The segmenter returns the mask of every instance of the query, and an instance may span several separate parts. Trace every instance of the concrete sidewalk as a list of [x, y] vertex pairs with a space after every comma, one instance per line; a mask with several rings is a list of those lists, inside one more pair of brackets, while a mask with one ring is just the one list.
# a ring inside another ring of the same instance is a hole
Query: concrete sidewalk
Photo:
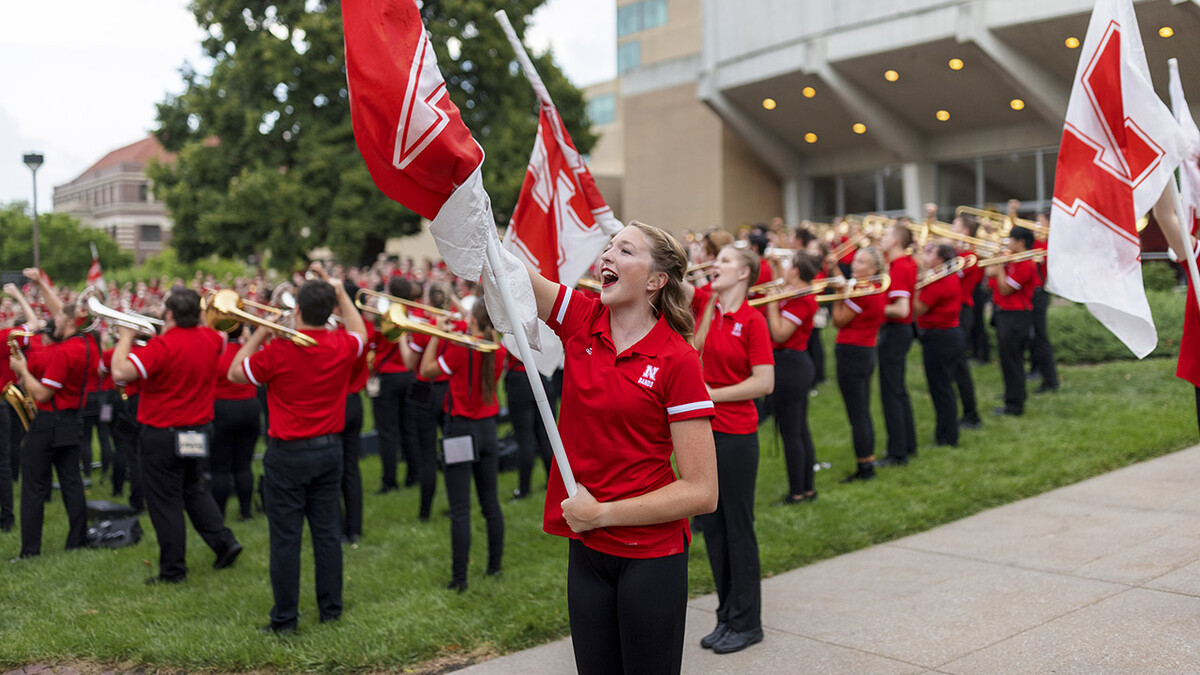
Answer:
[[[1200, 450], [1197, 446], [902, 539], [811, 565], [763, 581], [764, 642], [737, 654], [720, 656], [699, 648], [698, 642], [715, 624], [715, 595], [696, 598], [689, 603], [684, 673], [1200, 673]], [[460, 672], [472, 675], [510, 674], [531, 675], [571, 673], [575, 670], [569, 639], [482, 663]]]

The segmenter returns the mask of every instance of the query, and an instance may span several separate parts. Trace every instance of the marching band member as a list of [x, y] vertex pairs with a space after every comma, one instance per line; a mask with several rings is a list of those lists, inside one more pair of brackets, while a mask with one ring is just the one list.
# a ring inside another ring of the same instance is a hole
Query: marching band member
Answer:
[[[874, 462], [875, 437], [870, 409], [870, 380], [876, 361], [876, 345], [883, 320], [886, 301], [883, 294], [872, 294], [853, 299], [834, 300], [832, 310], [832, 322], [839, 330], [835, 344], [836, 376], [850, 423], [857, 468], [855, 472], [843, 479], [842, 483], [869, 480], [875, 477]], [[884, 264], [883, 255], [874, 246], [859, 250], [855, 256], [852, 268], [853, 277], [860, 280], [879, 274]]]
[[[914, 304], [914, 313], [921, 331], [922, 354], [927, 383], [935, 410], [935, 445], [957, 446], [959, 428], [954, 383], [955, 371], [964, 354], [964, 343], [959, 325], [961, 309], [961, 282], [955, 274], [949, 274], [919, 289]], [[927, 245], [923, 254], [925, 266], [931, 273], [958, 257], [952, 244]]]
[[[274, 602], [264, 633], [287, 634], [297, 632], [300, 573], [300, 554], [304, 522], [307, 517], [312, 540], [319, 619], [323, 622], [339, 619], [342, 613], [343, 570], [339, 500], [343, 460], [341, 432], [345, 423], [346, 392], [354, 364], [365, 350], [365, 326], [343, 284], [326, 281], [319, 267], [315, 272], [324, 279], [305, 281], [296, 295], [295, 330], [316, 340], [316, 346], [300, 347], [289, 340], [275, 339], [259, 350], [272, 331], [259, 328], [235, 356], [227, 375], [232, 382], [266, 385], [269, 410], [268, 449], [264, 462], [264, 503], [269, 524], [270, 573]], [[325, 326], [335, 305], [341, 308], [346, 330], [328, 330]]]
[[[20, 420], [15, 410], [6, 405], [7, 410], [0, 411], [0, 532], [10, 532], [14, 524], [13, 475], [12, 464], [14, 459], [19, 459], [19, 443], [13, 443], [14, 438], [20, 438], [13, 432], [12, 427], [21, 428]], [[43, 325], [16, 284], [4, 284], [3, 292], [20, 306], [23, 323], [18, 326], [0, 329], [0, 388], [17, 381], [16, 375], [9, 365], [10, 352], [8, 338], [14, 329], [29, 333], [37, 333]], [[28, 346], [29, 338], [14, 338], [19, 346]]]
[[[530, 495], [533, 469], [537, 459], [541, 460], [548, 479], [551, 474], [552, 450], [548, 436], [537, 407], [524, 365], [514, 353], [508, 353], [504, 379], [510, 418], [518, 447], [518, 485], [513, 494], [513, 500], [524, 499]], [[542, 377], [549, 398], [552, 387], [551, 381]], [[550, 399], [551, 410], [555, 407], [553, 399]]]
[[[790, 491], [783, 497], [783, 504], [796, 504], [816, 500], [814, 485], [815, 450], [808, 421], [808, 399], [815, 380], [815, 366], [811, 355], [813, 323], [818, 307], [815, 293], [767, 304], [767, 322], [774, 349], [775, 377], [775, 419], [780, 431]], [[790, 268], [786, 271], [784, 292], [808, 289], [817, 275], [818, 261], [802, 251], [794, 255]]]
[[212, 444], [210, 462], [213, 496], [223, 519], [230, 494], [236, 494], [239, 507], [239, 520], [251, 520], [254, 483], [252, 464], [254, 452], [261, 431], [261, 407], [256, 386], [249, 383], [234, 383], [228, 379], [227, 374], [236, 353], [246, 341], [247, 328], [240, 323], [231, 333], [229, 343], [216, 362], [217, 380], [215, 394]]
[[225, 346], [225, 336], [201, 324], [200, 295], [183, 287], [174, 287], [166, 294], [163, 332], [136, 353], [131, 353], [135, 330], [120, 325], [120, 336], [112, 358], [112, 376], [119, 381], [141, 380], [138, 421], [141, 425], [139, 460], [146, 505], [158, 537], [160, 553], [159, 574], [146, 583], [181, 583], [187, 576], [185, 514], [215, 555], [214, 570], [232, 566], [243, 548], [227, 527], [204, 480], [199, 460], [208, 456], [211, 441], [216, 382], [215, 363]]
[[[986, 271], [993, 292], [992, 299], [995, 310], [994, 318], [997, 331], [1000, 363], [1004, 381], [1004, 405], [993, 410], [996, 415], [1023, 415], [1026, 396], [1024, 359], [1032, 322], [1032, 291], [1036, 276], [1036, 265], [1031, 259], [1006, 264], [987, 266]], [[1017, 226], [1010, 231], [1010, 248], [1014, 254], [1030, 250], [1033, 246], [1033, 233], [1028, 229]]]
[[748, 287], [760, 272], [759, 257], [752, 250], [728, 246], [721, 250], [712, 269], [711, 296], [701, 312], [695, 342], [700, 351], [705, 385], [717, 413], [711, 422], [716, 452], [719, 496], [716, 511], [696, 516], [696, 523], [703, 532], [719, 600], [716, 628], [699, 643], [719, 654], [736, 652], [762, 641], [760, 564], [754, 528], [754, 501], [759, 456], [758, 437], [758, 414], [753, 401], [774, 391], [774, 362], [766, 320], [747, 303]]
[[[409, 420], [406, 414], [407, 398], [415, 376], [405, 358], [408, 343], [407, 336], [394, 344], [376, 334], [373, 345], [375, 349], [374, 372], [379, 376], [379, 394], [372, 400], [375, 423], [378, 432], [379, 454], [382, 465], [382, 484], [379, 490], [380, 495], [398, 489], [397, 475], [397, 463], [399, 455], [404, 458], [406, 466], [406, 486], [414, 484], [417, 479], [416, 447], [410, 447], [408, 424]], [[387, 294], [407, 300], [411, 300], [419, 296], [419, 286], [401, 276], [394, 276], [387, 283]]]
[[[499, 407], [496, 390], [506, 353], [502, 346], [488, 355], [451, 342], [439, 355], [441, 339], [436, 335], [431, 337], [422, 355], [420, 373], [430, 380], [441, 374], [449, 377], [449, 395], [445, 398], [444, 411], [448, 417], [444, 430], [444, 446], [448, 449], [454, 440], [469, 444], [467, 457], [451, 457], [450, 451], [446, 450], [445, 482], [451, 519], [452, 577], [447, 588], [461, 593], [467, 589], [467, 570], [471, 536], [470, 517], [470, 482], [474, 479], [476, 493], [487, 527], [488, 551], [487, 576], [501, 573], [504, 538], [504, 522], [498, 499], [499, 460], [497, 430]], [[484, 302], [476, 301], [468, 314], [468, 334], [483, 340], [494, 341], [496, 336]], [[451, 331], [453, 321], [443, 316], [437, 323], [442, 330]]]
[[[116, 347], [106, 350], [102, 355], [100, 366], [101, 374], [109, 377], [119, 389], [119, 395], [114, 398], [114, 410], [112, 426], [114, 450], [112, 473], [113, 496], [118, 497], [123, 494], [125, 481], [130, 483], [129, 506], [139, 512], [144, 510], [144, 501], [141, 485], [141, 476], [138, 467], [138, 439], [140, 435], [140, 425], [137, 421], [139, 394], [139, 380], [134, 380], [130, 382], [118, 381], [111, 376], [112, 358]], [[131, 348], [131, 353], [136, 353], [137, 347]]]
[[[601, 257], [601, 301], [589, 299], [530, 270], [540, 317], [563, 339], [566, 363], [560, 415], [571, 432], [562, 438], [580, 488], [569, 500], [558, 472], [553, 473], [547, 495], [544, 528], [548, 533], [569, 537], [568, 604], [577, 669], [584, 674], [624, 671], [680, 673], [687, 599], [687, 552], [690, 535], [687, 517], [713, 511], [718, 499], [717, 470], [710, 424], [714, 409], [704, 384], [699, 356], [688, 342], [694, 324], [682, 284], [688, 261], [680, 245], [662, 230], [634, 222], [615, 235]], [[673, 454], [680, 476], [671, 468]]]
[[875, 466], [903, 466], [918, 453], [914, 417], [906, 383], [906, 360], [914, 338], [912, 303], [918, 266], [906, 249], [912, 244], [912, 233], [905, 225], [898, 223], [888, 228], [882, 236], [880, 244], [889, 263], [887, 272], [891, 278], [891, 285], [887, 292], [887, 303], [884, 313], [884, 323], [879, 333], [878, 348], [880, 394], [887, 434], [887, 455], [882, 461], [876, 462]]
[[[1047, 272], [1047, 258], [1035, 263], [1036, 276], [1032, 298], [1033, 312], [1032, 316], [1033, 332], [1030, 348], [1031, 363], [1029, 372], [1041, 375], [1042, 383], [1035, 393], [1055, 392], [1060, 386], [1053, 349], [1048, 336], [1047, 316], [1050, 299], [1045, 287]], [[1034, 248], [1045, 251], [1047, 247], [1047, 240], [1035, 236]], [[1038, 223], [1047, 228], [1049, 224], [1047, 214], [1039, 212], [1036, 217]]]
[[[963, 414], [960, 420], [960, 426], [968, 429], [977, 429], [982, 427], [982, 421], [979, 415], [973, 380], [970, 371], [969, 357], [972, 352], [973, 336], [977, 322], [981, 332], [983, 328], [982, 314], [983, 308], [981, 303], [977, 308], [976, 293], [984, 276], [984, 270], [975, 264], [959, 273], [961, 304], [959, 319], [959, 325], [964, 341], [964, 354], [955, 367], [954, 377], [962, 403]], [[973, 237], [977, 227], [974, 219], [966, 216], [957, 216], [952, 223], [952, 230], [958, 234]], [[959, 252], [960, 257], [971, 252], [970, 246], [963, 246]]]
[[[443, 425], [444, 402], [448, 391], [448, 377], [442, 373], [435, 373], [435, 377], [427, 378], [420, 373], [420, 362], [431, 338], [427, 334], [412, 335], [404, 355], [406, 366], [416, 374], [407, 398], [405, 423], [406, 447], [411, 447], [416, 473], [415, 478], [410, 467], [409, 477], [420, 482], [419, 521], [429, 522], [437, 479], [436, 433]], [[427, 295], [428, 304], [438, 309], [445, 309], [450, 306], [451, 296], [442, 283], [430, 283]], [[458, 321], [454, 325], [456, 330], [461, 332], [466, 330], [465, 322]], [[420, 317], [420, 313], [414, 310], [410, 315]], [[444, 344], [437, 349], [444, 349]]]
[[[1198, 426], [1200, 426], [1200, 342], [1200, 310], [1197, 305], [1197, 290], [1188, 272], [1187, 293], [1182, 334], [1180, 342], [1176, 376], [1192, 384], [1195, 389], [1196, 412]], [[1169, 184], [1153, 208], [1153, 214], [1177, 259], [1186, 266], [1187, 254], [1186, 247], [1191, 246], [1195, 251], [1196, 258], [1200, 258], [1200, 250], [1197, 246], [1194, 225], [1190, 223], [1187, 233], [1181, 230], [1173, 194], [1174, 186]]]
[[[359, 462], [361, 458], [363, 415], [362, 392], [368, 380], [368, 354], [365, 348], [354, 364], [346, 394], [345, 419], [342, 433], [343, 467], [340, 486], [343, 542], [352, 544], [357, 543], [363, 535], [363, 488]], [[375, 331], [364, 319], [363, 324], [367, 344], [376, 344]], [[342, 283], [347, 296], [353, 299], [359, 287], [348, 280]], [[334, 313], [341, 316], [341, 306], [335, 306]], [[341, 322], [340, 327], [345, 328], [345, 323]]]

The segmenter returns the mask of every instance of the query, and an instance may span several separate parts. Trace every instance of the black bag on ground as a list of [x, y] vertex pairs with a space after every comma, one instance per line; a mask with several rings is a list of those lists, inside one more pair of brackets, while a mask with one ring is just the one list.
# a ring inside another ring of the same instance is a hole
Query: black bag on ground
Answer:
[[139, 542], [143, 535], [143, 531], [136, 515], [127, 517], [102, 520], [89, 527], [86, 533], [86, 543], [91, 548], [106, 548], [113, 549], [133, 545]]

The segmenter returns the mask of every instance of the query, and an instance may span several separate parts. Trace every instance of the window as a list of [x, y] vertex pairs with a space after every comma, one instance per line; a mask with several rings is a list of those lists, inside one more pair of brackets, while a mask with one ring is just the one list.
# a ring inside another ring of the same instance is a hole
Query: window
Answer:
[[1024, 202], [1032, 202], [1038, 200], [1037, 171], [1037, 156], [1035, 153], [1009, 154], [983, 159], [984, 187], [984, 202], [1002, 205], [1014, 198]]
[[667, 0], [646, 0], [642, 3], [643, 7], [643, 29], [650, 29], [664, 25], [667, 21]]
[[828, 222], [838, 214], [836, 179], [831, 176], [813, 177], [812, 184], [813, 212], [820, 221]]
[[860, 173], [845, 175], [843, 179], [844, 191], [844, 209], [846, 213], [865, 213], [878, 211], [876, 188], [876, 171], [869, 171]]
[[667, 0], [644, 0], [619, 7], [617, 8], [617, 35], [619, 39], [635, 33], [664, 25], [667, 21]]
[[162, 239], [162, 233], [160, 225], [139, 225], [139, 242], [160, 242]]
[[940, 207], [939, 217], [947, 220], [958, 205], [1003, 209], [1010, 198], [1022, 201], [1022, 211], [1046, 210], [1053, 193], [1057, 147], [1040, 150], [975, 157], [938, 165], [935, 196]]
[[614, 94], [609, 93], [600, 95], [590, 100], [587, 105], [587, 112], [593, 126], [597, 126], [609, 124], [615, 122], [616, 113], [615, 109], [616, 105], [616, 99]]
[[883, 211], [901, 211], [905, 208], [904, 201], [904, 191], [903, 170], [900, 166], [883, 167], [879, 170], [883, 201], [878, 210]]
[[964, 161], [942, 164], [937, 167], [936, 193], [939, 206], [939, 219], [946, 220], [958, 205], [976, 206], [977, 202], [976, 191], [976, 163], [974, 159]]
[[138, 187], [138, 201], [143, 202], [149, 201], [149, 188], [147, 184], [140, 184]]
[[617, 53], [618, 67], [618, 74], [624, 73], [637, 68], [640, 66], [640, 41], [633, 41], [618, 45]]

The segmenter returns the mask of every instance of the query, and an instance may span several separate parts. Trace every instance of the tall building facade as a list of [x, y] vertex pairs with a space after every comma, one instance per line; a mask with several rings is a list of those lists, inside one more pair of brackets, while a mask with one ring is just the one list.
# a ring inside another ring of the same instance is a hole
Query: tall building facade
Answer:
[[[827, 221], [836, 214], [872, 212], [920, 216], [924, 202], [937, 202], [945, 219], [957, 205], [983, 206], [1017, 198], [1029, 209], [1049, 207], [1064, 115], [1094, 0], [618, 0], [618, 76], [613, 107], [618, 113], [622, 216], [644, 220], [675, 231], [720, 226], [730, 228], [780, 215], [791, 225], [803, 219]], [[1186, 48], [1200, 32], [1200, 3], [1196, 0], [1146, 0], [1134, 3], [1155, 87], [1167, 101], [1167, 58], [1178, 57], [1187, 94], [1200, 101], [1200, 51]]]
[[102, 230], [114, 238], [122, 249], [133, 252], [137, 264], [160, 252], [169, 239], [172, 222], [164, 204], [154, 199], [151, 183], [145, 172], [150, 161], [171, 162], [175, 158], [151, 135], [140, 141], [110, 152], [69, 183], [53, 188], [53, 211], [68, 214], [79, 219], [82, 225]]

